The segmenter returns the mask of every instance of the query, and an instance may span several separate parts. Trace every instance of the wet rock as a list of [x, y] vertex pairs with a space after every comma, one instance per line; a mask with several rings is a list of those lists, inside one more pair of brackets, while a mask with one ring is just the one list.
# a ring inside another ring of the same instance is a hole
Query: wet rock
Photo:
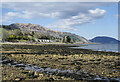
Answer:
[[62, 63], [64, 64], [60, 64], [63, 65], [70, 65], [67, 63]]
[[13, 62], [7, 59], [3, 60], [2, 59], [2, 64], [5, 64]]
[[49, 68], [47, 67], [40, 67], [44, 69]]
[[101, 61], [101, 59], [96, 59], [96, 61]]
[[46, 56], [44, 57], [48, 57], [50, 56]]
[[76, 66], [75, 68], [77, 71], [81, 69], [81, 67], [80, 66]]
[[115, 66], [120, 66], [120, 61], [119, 61], [115, 63]]
[[68, 70], [70, 69], [66, 70], [68, 73], [73, 74], [75, 72], [72, 70]]
[[57, 58], [62, 60], [64, 59], [68, 59], [66, 58]]
[[110, 82], [120, 82], [120, 80], [118, 79], [112, 78], [111, 77]]
[[58, 59], [55, 59], [55, 61], [58, 61]]
[[16, 67], [25, 67], [25, 64], [16, 64]]
[[45, 81], [54, 81], [54, 79], [52, 78], [48, 78], [50, 79], [45, 79]]
[[11, 66], [11, 63], [6, 64], [10, 66]]
[[41, 68], [36, 71], [37, 72], [42, 72], [46, 71], [42, 68]]
[[41, 77], [45, 76], [43, 74], [39, 74], [40, 78]]
[[69, 64], [71, 65], [75, 65], [75, 63], [73, 62], [71, 63]]
[[32, 67], [32, 65], [30, 64], [26, 64], [30, 67]]
[[84, 65], [82, 63], [78, 62], [72, 62], [71, 65]]
[[51, 57], [50, 59], [52, 59]]
[[55, 75], [59, 76], [64, 76], [64, 74], [60, 72]]
[[83, 59], [79, 59], [78, 61], [83, 61]]
[[92, 59], [91, 59], [88, 61], [96, 61]]
[[29, 67], [25, 67], [24, 70], [31, 70], [33, 68]]
[[36, 78], [40, 76], [37, 75], [35, 75], [31, 78]]
[[100, 63], [101, 62], [96, 62], [93, 64], [95, 64], [99, 65]]
[[84, 62], [88, 62], [85, 60], [81, 61]]
[[39, 76], [39, 73], [38, 72], [34, 72], [34, 76]]
[[20, 77], [17, 77], [13, 80], [18, 81], [20, 81], [24, 79]]
[[49, 81], [54, 81], [54, 79], [53, 78], [49, 78]]
[[28, 78], [33, 79], [38, 77], [40, 76], [31, 76]]
[[30, 76], [34, 76], [34, 72], [30, 72], [26, 75]]
[[30, 72], [21, 72], [24, 74], [28, 74]]
[[40, 69], [40, 67], [36, 66], [33, 67], [36, 69]]

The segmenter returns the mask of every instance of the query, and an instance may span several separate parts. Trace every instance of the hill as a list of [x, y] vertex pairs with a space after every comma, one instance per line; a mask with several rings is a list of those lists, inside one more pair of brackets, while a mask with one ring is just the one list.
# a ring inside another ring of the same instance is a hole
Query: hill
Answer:
[[69, 36], [73, 39], [74, 39], [78, 42], [89, 43], [89, 41], [83, 37], [81, 36], [79, 36], [75, 34], [67, 32], [61, 32], [49, 29], [44, 27], [40, 25], [27, 23], [28, 24], [18, 23], [14, 23], [10, 25], [9, 26], [15, 29], [20, 29], [21, 31], [28, 32], [34, 32], [38, 34], [42, 34], [52, 36], [57, 38], [61, 38], [67, 35], [68, 36]]
[[108, 44], [114, 44], [118, 43], [118, 39], [117, 41], [115, 38], [103, 36], [100, 36], [96, 37], [88, 41], [99, 43]]
[[49, 29], [44, 27], [40, 25], [27, 23], [26, 24], [24, 23], [14, 23], [9, 25], [5, 26], [5, 24], [3, 28], [9, 30], [7, 31], [12, 30], [19, 29], [20, 30], [24, 33], [28, 32], [26, 33], [30, 33], [34, 32], [39, 38], [39, 34], [40, 36], [41, 34], [47, 36], [53, 37], [56, 38], [60, 38], [61, 39], [65, 36], [71, 36], [69, 37], [73, 39], [77, 41], [75, 42], [89, 43], [89, 41], [83, 37], [72, 33], [66, 32], [61, 32]]

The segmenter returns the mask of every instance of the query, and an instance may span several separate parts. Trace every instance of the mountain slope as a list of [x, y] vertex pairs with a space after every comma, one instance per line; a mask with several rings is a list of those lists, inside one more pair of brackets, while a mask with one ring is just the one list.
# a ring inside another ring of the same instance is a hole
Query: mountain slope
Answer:
[[96, 37], [88, 41], [99, 43], [108, 44], [114, 44], [118, 43], [118, 40], [115, 39], [111, 37], [101, 36], [97, 37]]
[[89, 42], [89, 41], [83, 37], [81, 36], [79, 36], [75, 34], [67, 32], [61, 32], [49, 29], [39, 25], [27, 23], [27, 24], [18, 23], [14, 23], [10, 25], [8, 26], [10, 26], [14, 28], [15, 28], [19, 29], [23, 31], [27, 31], [32, 32], [33, 31], [38, 33], [42, 33], [43, 34], [52, 36], [61, 38], [65, 36], [66, 35], [67, 35], [74, 39], [78, 42], [90, 43]]

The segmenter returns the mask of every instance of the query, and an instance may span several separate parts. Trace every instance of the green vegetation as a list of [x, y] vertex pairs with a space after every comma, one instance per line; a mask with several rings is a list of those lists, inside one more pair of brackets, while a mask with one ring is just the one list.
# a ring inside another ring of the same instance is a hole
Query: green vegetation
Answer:
[[0, 30], [2, 30], [3, 37], [2, 40], [4, 41], [13, 42], [17, 42], [30, 41], [35, 42], [36, 40], [34, 39], [40, 39], [55, 40], [57, 42], [70, 43], [74, 43], [75, 41], [75, 39], [74, 38], [69, 36], [58, 37], [50, 36], [48, 33], [47, 35], [40, 33], [32, 31], [33, 32], [23, 31], [19, 30], [21, 29], [11, 27], [6, 25], [2, 25], [4, 26], [0, 26]]
[[2, 28], [0, 28], [2, 31], [2, 40], [5, 41], [11, 41], [9, 42], [13, 41], [11, 42], [16, 41], [14, 42], [24, 40], [35, 41], [33, 40], [34, 38], [33, 37], [27, 34], [27, 35], [23, 33], [23, 32], [18, 29], [13, 30], [9, 30]]
[[74, 38], [72, 38], [69, 36], [64, 36], [62, 40], [63, 43], [72, 43], [76, 42]]
[[34, 32], [35, 31], [30, 32], [26, 31], [22, 31], [19, 29], [15, 29], [9, 26], [6, 25], [0, 26], [0, 30], [2, 30], [2, 40], [5, 41], [13, 42], [24, 41], [33, 41], [34, 43], [35, 39], [47, 39], [51, 40], [49, 39], [53, 40], [54, 39], [55, 41], [55, 37], [49, 35], [45, 35], [40, 33], [39, 34]]

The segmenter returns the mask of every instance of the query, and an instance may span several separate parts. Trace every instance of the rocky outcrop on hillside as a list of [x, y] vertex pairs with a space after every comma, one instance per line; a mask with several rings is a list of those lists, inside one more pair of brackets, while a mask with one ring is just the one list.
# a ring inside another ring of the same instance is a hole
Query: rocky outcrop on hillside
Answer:
[[61, 32], [49, 29], [44, 27], [40, 25], [27, 23], [28, 24], [18, 23], [14, 23], [10, 25], [8, 26], [10, 26], [14, 28], [15, 28], [19, 29], [23, 31], [27, 31], [32, 32], [33, 31], [38, 33], [42, 33], [43, 34], [52, 36], [61, 38], [66, 35], [71, 36], [69, 37], [73, 38], [79, 42], [88, 43], [89, 43], [89, 41], [83, 37], [81, 36], [79, 36], [75, 34], [67, 32]]

